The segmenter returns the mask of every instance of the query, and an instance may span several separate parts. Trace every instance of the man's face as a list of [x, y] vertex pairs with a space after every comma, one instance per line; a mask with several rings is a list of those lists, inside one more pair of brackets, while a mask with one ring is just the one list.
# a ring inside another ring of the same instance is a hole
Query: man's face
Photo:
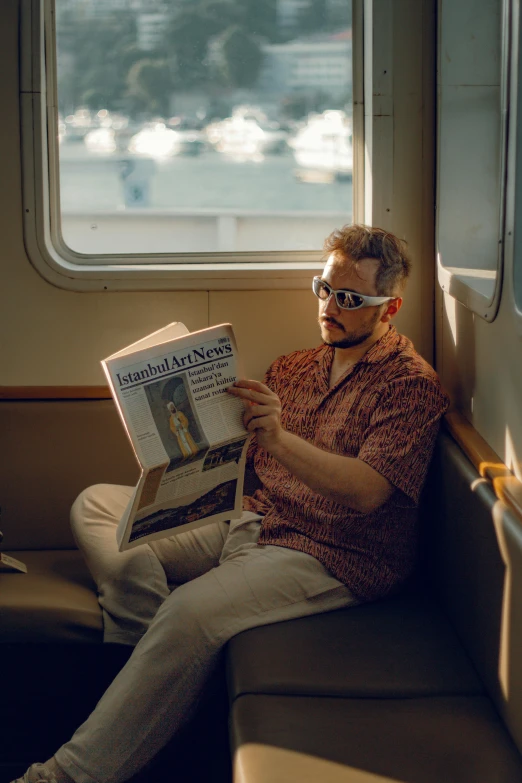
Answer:
[[[387, 308], [387, 304], [357, 309], [352, 311], [339, 308], [333, 295], [326, 301], [319, 300], [319, 312], [318, 319], [321, 330], [321, 335], [324, 342], [336, 348], [347, 348], [360, 345], [377, 333], [383, 326], [381, 319]], [[333, 253], [329, 258], [321, 276], [334, 290], [343, 289], [370, 296], [379, 296], [374, 283], [379, 261], [375, 259], [364, 259], [355, 266], [342, 260]]]

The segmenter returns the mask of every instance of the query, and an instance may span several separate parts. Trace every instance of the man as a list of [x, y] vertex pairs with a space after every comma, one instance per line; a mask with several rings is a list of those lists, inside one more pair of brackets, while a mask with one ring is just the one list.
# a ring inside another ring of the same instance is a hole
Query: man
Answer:
[[136, 646], [130, 658], [84, 725], [45, 765], [33, 765], [23, 778], [27, 783], [39, 780], [84, 783], [120, 783], [135, 774], [175, 733], [201, 691], [223, 645], [236, 634], [248, 628], [348, 606], [384, 596], [406, 579], [414, 565], [416, 508], [441, 418], [449, 404], [434, 372], [390, 323], [402, 304], [402, 292], [411, 266], [399, 239], [381, 229], [349, 225], [326, 239], [327, 264], [321, 277], [314, 278], [313, 289], [318, 299], [322, 347], [300, 351], [274, 361], [264, 381], [239, 380], [228, 391], [246, 402], [245, 424], [255, 435], [249, 454], [262, 487], [245, 499], [241, 519], [210, 525], [118, 554], [114, 530], [133, 489], [102, 484], [84, 491], [71, 509], [73, 529], [95, 580], [104, 617], [104, 640]]

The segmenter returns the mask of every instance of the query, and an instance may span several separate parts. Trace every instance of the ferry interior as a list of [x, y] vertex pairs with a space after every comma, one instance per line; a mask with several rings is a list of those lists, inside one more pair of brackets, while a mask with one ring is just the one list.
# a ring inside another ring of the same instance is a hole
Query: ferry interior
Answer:
[[98, 483], [136, 485], [140, 470], [102, 369], [101, 360], [173, 321], [192, 331], [232, 323], [247, 378], [260, 379], [277, 356], [321, 344], [312, 278], [323, 270], [323, 240], [333, 230], [351, 222], [380, 227], [406, 241], [413, 269], [395, 325], [436, 370], [452, 404], [442, 423], [419, 510], [420, 547], [418, 569], [402, 590], [378, 601], [245, 631], [227, 643], [201, 697], [178, 734], [134, 778], [146, 783], [522, 783], [522, 23], [519, 0], [75, 0], [2, 0], [0, 4], [0, 150], [3, 171], [0, 180], [0, 531], [0, 783], [14, 781], [34, 762], [47, 760], [87, 717], [132, 652], [130, 646], [102, 643], [103, 623], [95, 586], [70, 530], [69, 509], [81, 490]]

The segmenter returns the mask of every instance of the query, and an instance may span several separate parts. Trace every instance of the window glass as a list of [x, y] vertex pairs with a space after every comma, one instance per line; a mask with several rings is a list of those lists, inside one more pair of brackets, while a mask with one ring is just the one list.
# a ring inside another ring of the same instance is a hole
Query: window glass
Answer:
[[58, 118], [60, 221], [63, 240], [72, 251], [86, 255], [89, 264], [96, 254], [213, 253], [243, 253], [266, 251], [319, 250], [326, 234], [352, 218], [352, 53], [351, 0], [67, 0], [55, 0]]

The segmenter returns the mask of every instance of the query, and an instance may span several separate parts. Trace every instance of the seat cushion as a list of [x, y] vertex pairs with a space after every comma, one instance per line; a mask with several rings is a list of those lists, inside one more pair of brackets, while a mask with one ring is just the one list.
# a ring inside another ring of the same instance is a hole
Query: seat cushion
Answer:
[[370, 697], [377, 697], [481, 694], [483, 689], [464, 651], [447, 621], [434, 602], [417, 595], [404, 595], [373, 603], [253, 629], [234, 637], [228, 645], [228, 676], [231, 699], [247, 693]]
[[28, 573], [12, 572], [0, 572], [0, 591], [1, 643], [36, 642], [102, 642], [102, 614], [97, 600], [95, 587], [80, 552], [76, 550], [52, 550], [48, 551], [19, 551], [10, 553], [26, 564]]
[[318, 783], [494, 783], [520, 783], [522, 779], [522, 760], [487, 697], [436, 697], [416, 699], [355, 699], [258, 695], [246, 695], [238, 698], [233, 704], [231, 720], [235, 783]]

